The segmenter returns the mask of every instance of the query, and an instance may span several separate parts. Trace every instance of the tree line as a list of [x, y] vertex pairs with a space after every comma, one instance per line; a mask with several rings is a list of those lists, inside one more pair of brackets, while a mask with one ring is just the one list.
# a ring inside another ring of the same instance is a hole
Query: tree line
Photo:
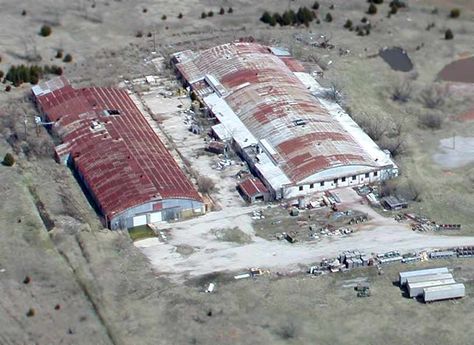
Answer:
[[5, 79], [13, 83], [13, 85], [18, 86], [26, 82], [33, 84], [37, 84], [41, 78], [45, 75], [49, 74], [62, 75], [63, 71], [62, 67], [55, 65], [44, 65], [46, 66], [32, 65], [28, 66], [24, 65], [12, 65], [6, 74]]

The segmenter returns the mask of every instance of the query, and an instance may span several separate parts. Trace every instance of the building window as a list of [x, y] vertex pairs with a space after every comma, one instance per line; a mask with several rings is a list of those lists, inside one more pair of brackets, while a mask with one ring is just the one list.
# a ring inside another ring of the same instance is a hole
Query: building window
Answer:
[[346, 177], [342, 177], [341, 180], [343, 182], [345, 182], [346, 181]]
[[374, 173], [375, 178], [377, 175], [378, 177], [378, 172], [376, 170]]
[[310, 189], [314, 188], [314, 184], [312, 184], [314, 183], [310, 184]]
[[334, 179], [334, 184], [337, 184], [338, 179]]
[[323, 187], [324, 185], [324, 181], [322, 181], [321, 183], [320, 181], [320, 186]]
[[355, 175], [353, 176], [352, 177], [353, 182], [355, 179], [356, 181], [356, 176]]
[[369, 178], [369, 173], [366, 173], [365, 176], [367, 178]]
[[303, 186], [299, 186], [299, 191], [303, 191]]

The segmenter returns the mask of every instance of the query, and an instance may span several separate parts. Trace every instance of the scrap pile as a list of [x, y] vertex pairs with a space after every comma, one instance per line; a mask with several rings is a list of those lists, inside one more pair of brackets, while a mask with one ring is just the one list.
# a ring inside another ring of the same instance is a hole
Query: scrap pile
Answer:
[[461, 230], [461, 224], [439, 224], [425, 217], [412, 213], [405, 213], [403, 214], [399, 214], [395, 215], [394, 219], [400, 222], [401, 221], [407, 220], [411, 222], [411, 226], [413, 231], [418, 231], [423, 232], [445, 230]]

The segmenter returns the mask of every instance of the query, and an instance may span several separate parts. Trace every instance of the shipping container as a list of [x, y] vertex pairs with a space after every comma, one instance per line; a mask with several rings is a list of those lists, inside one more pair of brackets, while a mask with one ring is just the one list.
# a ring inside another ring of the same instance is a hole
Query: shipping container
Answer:
[[417, 297], [421, 295], [423, 295], [423, 289], [425, 288], [438, 286], [445, 285], [456, 284], [455, 280], [451, 278], [452, 279], [436, 280], [423, 282], [419, 282], [411, 284], [407, 284], [408, 288], [409, 297]]
[[451, 273], [440, 273], [438, 274], [424, 275], [420, 276], [410, 277], [407, 278], [407, 284], [411, 284], [421, 282], [437, 280], [452, 279], [453, 279], [453, 277]]
[[400, 272], [399, 275], [399, 279], [400, 285], [402, 285], [406, 284], [406, 280], [409, 276], [410, 277], [440, 273], [449, 273], [449, 271], [447, 267], [442, 267], [440, 268], [435, 268], [420, 270], [412, 271]]
[[448, 285], [432, 287], [425, 288], [423, 291], [424, 301], [427, 302], [437, 301], [441, 300], [457, 298], [461, 298], [465, 296], [465, 286], [461, 282], [456, 284]]

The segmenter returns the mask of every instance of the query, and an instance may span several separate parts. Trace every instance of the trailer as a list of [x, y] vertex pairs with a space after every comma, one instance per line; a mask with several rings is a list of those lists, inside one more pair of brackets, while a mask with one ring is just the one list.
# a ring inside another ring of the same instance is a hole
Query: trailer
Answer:
[[451, 278], [452, 279], [431, 280], [433, 281], [418, 282], [411, 284], [407, 284], [407, 290], [410, 298], [417, 297], [424, 294], [423, 293], [423, 292], [425, 288], [438, 286], [456, 284], [455, 280]]
[[420, 270], [401, 272], [399, 274], [399, 280], [400, 286], [405, 285], [408, 277], [412, 277], [417, 276], [434, 274], [441, 273], [449, 273], [449, 271], [447, 267], [443, 267], [439, 268], [435, 268]]
[[448, 299], [461, 298], [465, 296], [465, 286], [461, 282], [456, 284], [447, 285], [432, 287], [428, 287], [423, 289], [423, 295], [425, 303], [436, 301], [444, 300]]
[[453, 279], [453, 277], [451, 273], [437, 273], [439, 274], [424, 275], [420, 276], [408, 277], [407, 280], [407, 284], [411, 284], [436, 280]]

